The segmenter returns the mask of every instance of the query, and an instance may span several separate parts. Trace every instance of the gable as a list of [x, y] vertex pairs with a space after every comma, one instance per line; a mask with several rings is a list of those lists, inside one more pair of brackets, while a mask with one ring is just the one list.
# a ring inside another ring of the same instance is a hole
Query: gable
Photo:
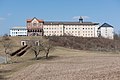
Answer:
[[110, 27], [113, 28], [113, 26], [109, 25], [111, 24], [105, 23], [101, 25], [98, 29], [106, 27]]
[[28, 18], [27, 23], [32, 23], [30, 22], [34, 23], [32, 22], [39, 23], [43, 23], [44, 21], [36, 18], [35, 16], [33, 19], [29, 19]]

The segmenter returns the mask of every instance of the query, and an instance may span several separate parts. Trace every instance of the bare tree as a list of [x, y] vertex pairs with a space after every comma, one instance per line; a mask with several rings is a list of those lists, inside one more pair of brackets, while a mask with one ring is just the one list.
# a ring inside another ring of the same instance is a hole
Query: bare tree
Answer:
[[44, 51], [45, 51], [46, 59], [47, 59], [50, 51], [53, 50], [54, 50], [54, 48], [52, 44], [49, 40], [46, 40], [43, 45]]
[[43, 48], [41, 40], [37, 39], [32, 39], [29, 41], [29, 45], [31, 46], [31, 51], [33, 51], [35, 55], [35, 59], [37, 60], [38, 59], [38, 55], [41, 54], [39, 53], [45, 49]]
[[6, 33], [2, 38], [1, 41], [2, 45], [4, 49], [5, 57], [5, 63], [8, 63], [8, 57], [11, 51], [12, 51], [12, 47], [13, 47], [12, 41]]

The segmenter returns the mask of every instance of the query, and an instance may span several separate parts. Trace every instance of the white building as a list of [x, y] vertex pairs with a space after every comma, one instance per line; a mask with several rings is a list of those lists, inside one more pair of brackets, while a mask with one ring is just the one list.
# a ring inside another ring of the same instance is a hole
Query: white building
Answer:
[[99, 26], [98, 24], [100, 23], [85, 22], [84, 23], [82, 18], [78, 19], [80, 20], [76, 22], [58, 22], [48, 21], [50, 22], [46, 21], [40, 20], [36, 18], [32, 18], [34, 19], [28, 19], [27, 22], [28, 36], [42, 36], [40, 35], [46, 36], [50, 36], [57, 35], [55, 36], [65, 35], [69, 35], [83, 37], [98, 37], [97, 32]]
[[114, 39], [114, 30], [113, 26], [110, 25], [106, 23], [105, 23], [99, 27], [98, 30], [98, 36], [110, 39]]
[[25, 27], [14, 27], [10, 29], [10, 36], [27, 36], [27, 28]]
[[43, 31], [44, 31], [44, 35], [46, 36], [50, 36], [54, 35], [58, 36], [63, 35], [69, 35], [83, 37], [98, 37], [97, 34], [97, 30], [99, 26], [98, 23], [86, 22], [81, 22], [83, 23], [79, 22], [44, 22]]

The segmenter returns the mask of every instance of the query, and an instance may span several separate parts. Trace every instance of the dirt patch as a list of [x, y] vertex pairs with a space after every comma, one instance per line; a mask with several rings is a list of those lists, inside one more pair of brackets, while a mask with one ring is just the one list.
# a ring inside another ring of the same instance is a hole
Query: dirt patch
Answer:
[[62, 57], [57, 58], [53, 60], [49, 60], [43, 63], [39, 63], [31, 65], [25, 68], [24, 69], [13, 74], [9, 80], [120, 80], [120, 57], [118, 56], [114, 56], [110, 55], [104, 56], [98, 55], [96, 56], [84, 56]]

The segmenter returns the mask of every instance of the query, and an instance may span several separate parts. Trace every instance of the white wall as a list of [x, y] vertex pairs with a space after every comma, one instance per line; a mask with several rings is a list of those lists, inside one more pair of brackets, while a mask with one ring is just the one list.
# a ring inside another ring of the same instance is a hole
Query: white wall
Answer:
[[[64, 33], [68, 35], [70, 35], [82, 37], [98, 37], [97, 34], [98, 25], [61, 25], [63, 24], [59, 25], [54, 25], [50, 24], [52, 25], [45, 25], [43, 26], [44, 34], [44, 35], [49, 36], [55, 35], [58, 36], [65, 34]], [[64, 32], [63, 30], [64, 27]]]
[[24, 36], [27, 36], [27, 30], [25, 29], [11, 29], [10, 32], [10, 36], [22, 36], [20, 35]]
[[61, 25], [44, 25], [43, 29], [44, 31], [44, 35], [49, 36], [55, 35], [59, 36], [63, 34], [63, 26]]
[[101, 27], [100, 30], [101, 36], [105, 38], [113, 39], [114, 37], [114, 29], [111, 27]]

